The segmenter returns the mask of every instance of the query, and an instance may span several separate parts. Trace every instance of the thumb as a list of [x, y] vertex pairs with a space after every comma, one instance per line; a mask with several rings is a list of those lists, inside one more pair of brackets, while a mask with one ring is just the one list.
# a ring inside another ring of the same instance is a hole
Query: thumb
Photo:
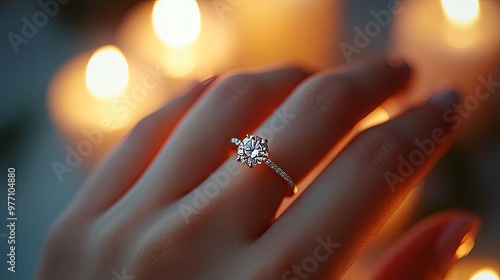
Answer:
[[459, 210], [452, 210], [431, 215], [419, 222], [397, 241], [390, 250], [383, 258], [373, 279], [374, 280], [408, 279], [431, 280], [443, 279], [449, 267], [458, 259], [467, 255], [474, 245], [474, 239], [480, 224], [480, 218], [471, 213]]

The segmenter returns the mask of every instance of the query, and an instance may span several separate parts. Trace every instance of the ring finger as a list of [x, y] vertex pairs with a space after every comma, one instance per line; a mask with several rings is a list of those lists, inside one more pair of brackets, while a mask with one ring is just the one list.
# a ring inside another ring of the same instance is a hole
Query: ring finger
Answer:
[[[354, 125], [383, 102], [387, 98], [402, 89], [408, 82], [410, 75], [410, 68], [402, 61], [394, 66], [384, 61], [374, 61], [374, 62], [355, 66], [316, 76], [303, 83], [280, 108], [275, 115], [271, 116], [257, 131], [256, 135], [269, 138], [270, 158], [297, 182], [304, 178], [336, 143], [352, 129]], [[200, 186], [201, 192], [209, 194], [213, 184], [212, 180], [219, 181], [219, 186], [227, 174], [233, 173], [237, 176], [231, 176], [227, 187], [216, 197], [210, 200], [210, 206], [215, 211], [205, 211], [225, 218], [228, 225], [236, 226], [249, 236], [254, 236], [264, 231], [270, 224], [287, 190], [272, 171], [261, 168], [250, 169], [242, 166], [241, 172], [234, 172], [234, 158], [230, 158], [205, 184]], [[192, 203], [198, 194], [194, 193], [184, 199], [184, 203]]]

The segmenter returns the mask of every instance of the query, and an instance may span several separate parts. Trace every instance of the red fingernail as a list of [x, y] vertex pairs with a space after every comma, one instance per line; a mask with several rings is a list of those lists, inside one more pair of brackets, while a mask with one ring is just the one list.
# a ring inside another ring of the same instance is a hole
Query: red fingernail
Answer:
[[435, 253], [436, 257], [436, 271], [444, 274], [453, 263], [459, 259], [465, 257], [472, 249], [474, 245], [474, 239], [481, 223], [480, 218], [472, 214], [463, 214], [452, 220], [449, 223], [440, 235], [439, 239], [436, 243]]

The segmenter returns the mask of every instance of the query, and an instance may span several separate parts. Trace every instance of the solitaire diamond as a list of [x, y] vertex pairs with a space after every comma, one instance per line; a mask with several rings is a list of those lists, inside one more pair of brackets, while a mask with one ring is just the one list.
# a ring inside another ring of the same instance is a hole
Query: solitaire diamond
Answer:
[[291, 196], [299, 191], [297, 187], [292, 180], [290, 176], [286, 173], [272, 161], [269, 157], [269, 151], [268, 140], [255, 135], [251, 135], [247, 134], [243, 140], [239, 140], [238, 138], [232, 138], [230, 142], [238, 147], [237, 152], [237, 160], [245, 164], [251, 168], [264, 163], [283, 179], [287, 187], [288, 191], [287, 195]]
[[238, 143], [237, 160], [244, 163], [250, 167], [253, 167], [260, 164], [265, 163], [269, 155], [269, 151], [268, 140], [254, 135], [249, 135], [247, 134], [245, 138]]

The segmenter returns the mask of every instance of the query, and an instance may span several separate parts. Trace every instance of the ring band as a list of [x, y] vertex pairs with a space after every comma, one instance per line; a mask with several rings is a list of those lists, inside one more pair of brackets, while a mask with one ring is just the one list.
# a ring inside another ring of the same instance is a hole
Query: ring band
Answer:
[[287, 195], [290, 196], [297, 193], [298, 189], [292, 180], [290, 176], [279, 167], [271, 160], [269, 158], [269, 151], [268, 140], [255, 135], [251, 135], [247, 134], [243, 141], [236, 138], [231, 138], [231, 143], [232, 143], [238, 146], [237, 156], [237, 160], [245, 164], [251, 168], [258, 165], [264, 163], [273, 170], [283, 179], [286, 184], [288, 192]]

